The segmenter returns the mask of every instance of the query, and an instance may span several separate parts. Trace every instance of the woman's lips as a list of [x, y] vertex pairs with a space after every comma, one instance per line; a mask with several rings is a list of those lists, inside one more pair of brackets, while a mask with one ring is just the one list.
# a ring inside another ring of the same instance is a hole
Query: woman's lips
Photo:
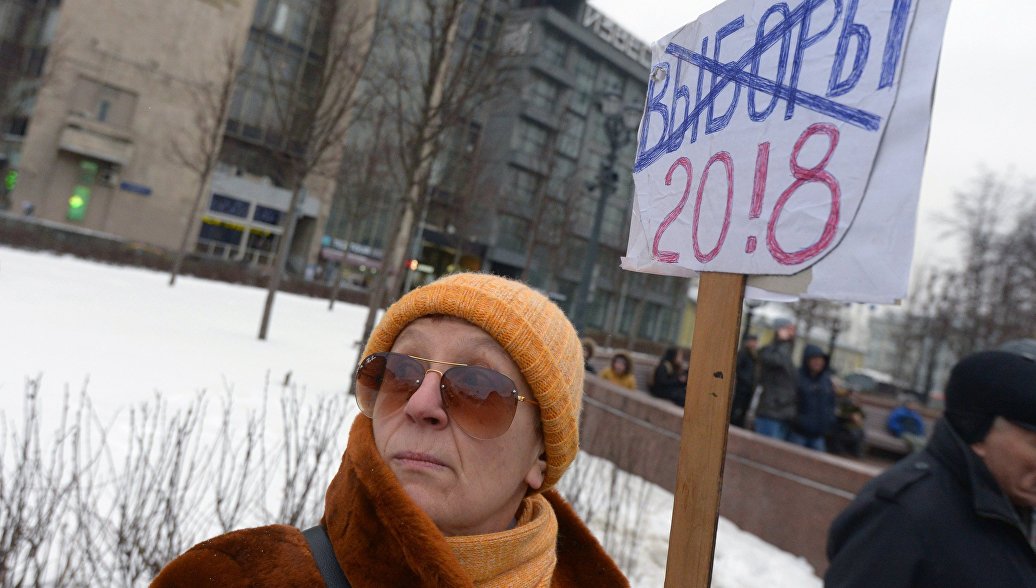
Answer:
[[411, 465], [422, 467], [448, 467], [445, 463], [431, 455], [414, 452], [405, 451], [394, 454], [394, 459]]

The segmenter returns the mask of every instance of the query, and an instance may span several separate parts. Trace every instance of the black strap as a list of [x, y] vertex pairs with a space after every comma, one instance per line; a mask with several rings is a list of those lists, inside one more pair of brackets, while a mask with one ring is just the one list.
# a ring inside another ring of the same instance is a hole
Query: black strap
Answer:
[[350, 585], [336, 558], [329, 538], [326, 531], [322, 525], [318, 525], [302, 531], [319, 570], [324, 579], [325, 585], [329, 588], [350, 588]]

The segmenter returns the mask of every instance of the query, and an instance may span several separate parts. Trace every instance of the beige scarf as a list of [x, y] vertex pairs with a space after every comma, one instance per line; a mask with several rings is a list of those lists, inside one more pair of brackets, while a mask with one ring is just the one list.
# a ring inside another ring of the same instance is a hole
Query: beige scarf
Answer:
[[477, 588], [499, 588], [516, 586], [529, 587], [549, 587], [557, 560], [556, 549], [558, 523], [554, 512], [547, 500], [540, 494], [524, 498], [515, 528], [500, 532], [482, 535], [447, 537], [446, 541], [453, 551], [462, 568], [467, 572]]

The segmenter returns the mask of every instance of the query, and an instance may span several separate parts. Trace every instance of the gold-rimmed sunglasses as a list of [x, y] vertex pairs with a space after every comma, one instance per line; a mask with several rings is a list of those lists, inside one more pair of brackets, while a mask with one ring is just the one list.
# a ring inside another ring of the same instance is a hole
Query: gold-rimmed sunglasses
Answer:
[[[516, 413], [518, 401], [538, 405], [533, 399], [519, 394], [513, 380], [498, 371], [484, 367], [431, 359], [391, 352], [377, 352], [363, 359], [356, 370], [356, 397], [360, 410], [370, 418], [391, 414], [402, 408], [421, 385], [428, 372], [434, 372], [440, 375], [440, 393], [445, 412], [466, 434], [476, 439], [487, 440], [501, 436], [509, 429]], [[443, 371], [426, 367], [432, 363], [452, 366]]]

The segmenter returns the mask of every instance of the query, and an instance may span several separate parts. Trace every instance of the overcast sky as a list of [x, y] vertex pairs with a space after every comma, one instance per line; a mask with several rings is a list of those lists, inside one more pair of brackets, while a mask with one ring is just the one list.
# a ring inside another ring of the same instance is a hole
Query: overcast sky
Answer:
[[[954, 0], [951, 6], [941, 57], [928, 154], [922, 185], [914, 265], [950, 255], [954, 248], [947, 248], [942, 235], [945, 228], [936, 221], [936, 213], [951, 211], [954, 191], [967, 187], [983, 168], [996, 172], [1012, 173], [1018, 178], [1036, 178], [1036, 152], [1025, 138], [1036, 131], [1036, 118], [1025, 113], [1036, 101], [1036, 32], [1036, 2], [1017, 0]], [[645, 41], [653, 41], [691, 21], [720, 2], [712, 0], [590, 0], [590, 4]]]

